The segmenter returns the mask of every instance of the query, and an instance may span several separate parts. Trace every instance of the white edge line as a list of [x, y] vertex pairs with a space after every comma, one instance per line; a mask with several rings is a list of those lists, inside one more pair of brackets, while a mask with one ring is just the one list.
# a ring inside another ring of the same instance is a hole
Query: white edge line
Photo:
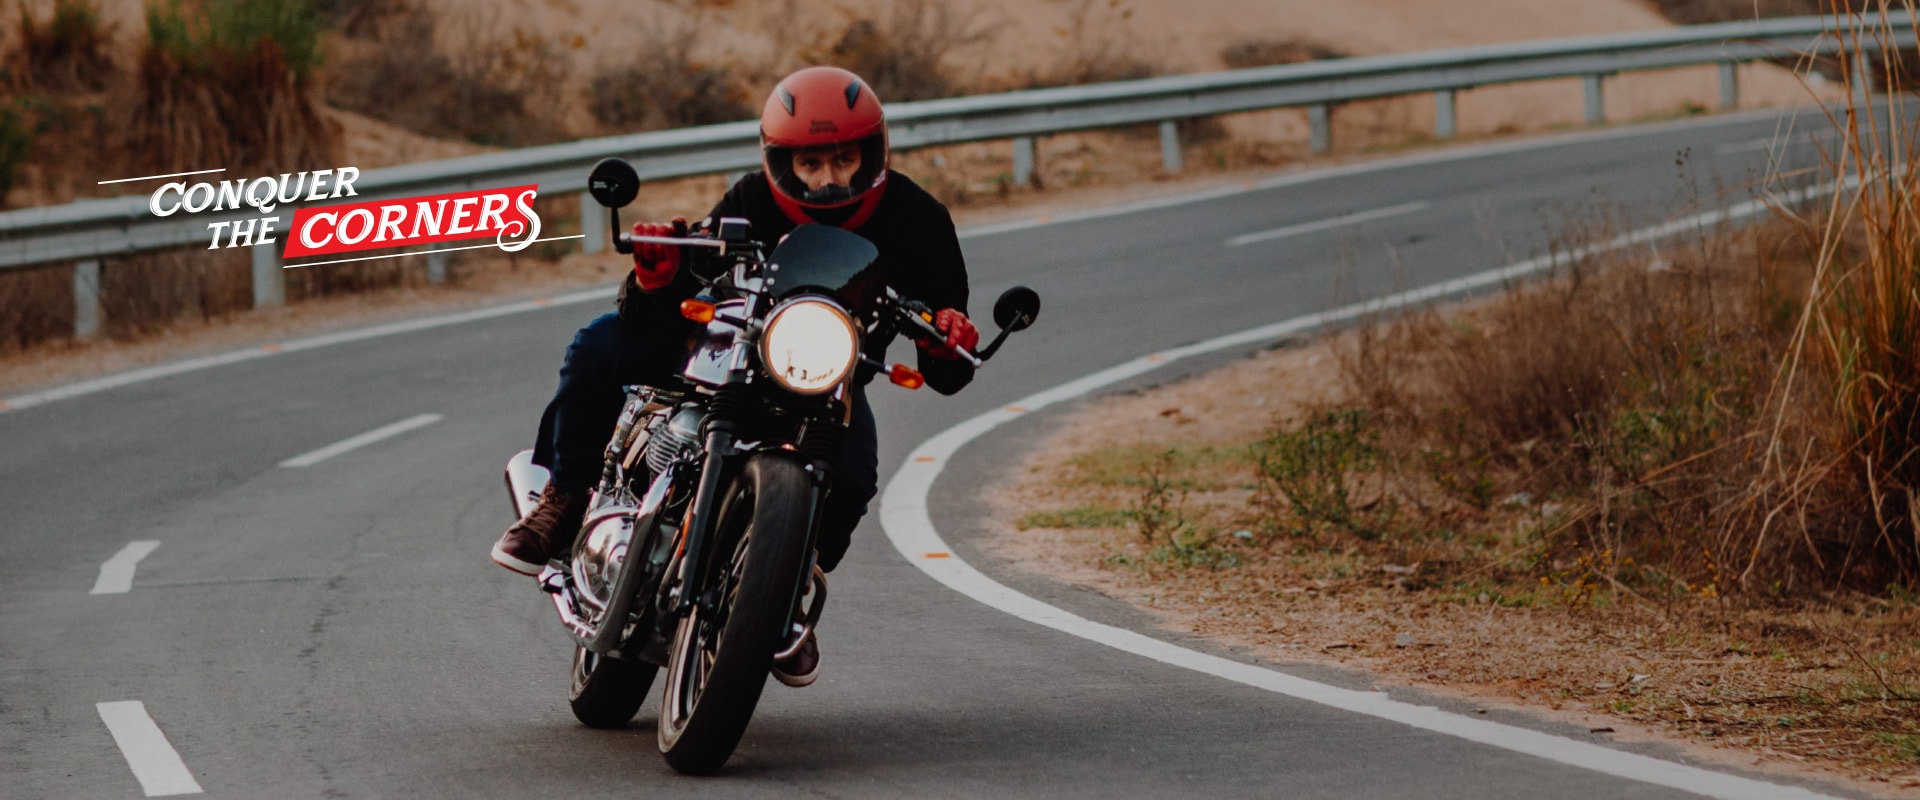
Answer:
[[433, 413], [423, 413], [410, 418], [386, 425], [296, 457], [280, 462], [278, 466], [284, 468], [303, 468], [368, 445], [441, 421], [443, 416]]
[[1228, 247], [1235, 247], [1358, 224], [1426, 210], [1431, 207], [1431, 203], [1423, 200], [1398, 205], [1364, 211], [1232, 237], [1225, 242]]
[[[1570, 253], [1536, 258], [1435, 285], [1264, 326], [1141, 357], [999, 407], [939, 433], [916, 447], [886, 486], [881, 499], [881, 525], [897, 551], [924, 574], [962, 594], [1021, 619], [1129, 653], [1288, 696], [1611, 775], [1729, 800], [1818, 799], [1827, 797], [1803, 788], [1772, 784], [1391, 699], [1383, 693], [1349, 690], [1183, 648], [1128, 630], [1091, 621], [1025, 595], [995, 581], [954, 555], [931, 521], [926, 500], [946, 461], [964, 445], [1005, 423], [1046, 406], [1076, 398], [1189, 357], [1320, 329], [1328, 324], [1397, 309], [1522, 277], [1576, 259], [1640, 244], [1766, 211], [1769, 204], [1756, 200], [1638, 230]], [[1798, 194], [1794, 199], [1839, 191], [1851, 181]]]
[[93, 595], [128, 593], [138, 563], [160, 546], [161, 542], [153, 540], [142, 540], [129, 543], [100, 566], [97, 581], [88, 594]]
[[1783, 151], [1792, 147], [1819, 144], [1832, 144], [1838, 137], [1838, 133], [1833, 131], [1824, 131], [1808, 134], [1792, 134], [1776, 137], [1763, 138], [1745, 142], [1723, 144], [1715, 147], [1714, 152], [1716, 156], [1734, 155], [1765, 151]]
[[202, 793], [203, 789], [139, 700], [96, 703], [97, 713], [108, 729], [147, 797]]
[[96, 185], [102, 185], [149, 180], [172, 177], [177, 177], [224, 172], [226, 168], [211, 169], [129, 178], [98, 181]]
[[[283, 269], [290, 269], [374, 260], [460, 251], [502, 246], [497, 243], [445, 248], [435, 248], [397, 253], [324, 261], [293, 264], [283, 264]], [[559, 241], [585, 238], [584, 233], [566, 236], [549, 237], [530, 240], [525, 244], [553, 241]]]
[[[969, 239], [1040, 227], [1136, 213], [1237, 195], [1402, 168], [1454, 162], [1595, 141], [1658, 135], [1696, 128], [1730, 126], [1802, 113], [1805, 109], [1761, 109], [1639, 126], [1539, 136], [1516, 141], [1463, 146], [1397, 158], [1323, 168], [1176, 195], [1053, 215], [1046, 220], [1024, 219], [970, 227], [957, 232], [960, 238]], [[286, 352], [292, 352], [528, 312], [551, 306], [565, 305], [613, 297], [617, 287], [600, 287], [557, 297], [511, 303], [467, 312], [422, 318], [285, 342], [274, 349], [257, 348], [183, 360], [124, 372], [0, 399], [0, 414], [152, 380]]]

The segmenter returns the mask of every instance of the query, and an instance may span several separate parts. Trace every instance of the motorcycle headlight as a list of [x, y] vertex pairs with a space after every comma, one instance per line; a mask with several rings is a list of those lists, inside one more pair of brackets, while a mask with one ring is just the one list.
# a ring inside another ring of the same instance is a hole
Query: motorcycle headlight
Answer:
[[764, 365], [773, 379], [789, 391], [805, 395], [824, 393], [831, 390], [850, 374], [856, 359], [858, 346], [856, 326], [846, 311], [823, 299], [801, 298], [790, 301], [775, 309], [768, 319], [761, 338], [761, 353]]

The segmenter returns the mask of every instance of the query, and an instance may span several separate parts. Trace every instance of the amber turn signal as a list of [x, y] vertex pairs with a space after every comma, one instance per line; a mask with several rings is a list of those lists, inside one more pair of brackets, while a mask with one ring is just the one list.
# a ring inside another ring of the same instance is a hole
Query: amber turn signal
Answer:
[[686, 319], [703, 324], [711, 322], [715, 315], [716, 307], [713, 303], [697, 299], [687, 299], [680, 304], [680, 313]]
[[918, 371], [908, 367], [903, 364], [896, 363], [888, 370], [889, 380], [895, 384], [910, 389], [918, 389], [925, 385], [924, 376]]

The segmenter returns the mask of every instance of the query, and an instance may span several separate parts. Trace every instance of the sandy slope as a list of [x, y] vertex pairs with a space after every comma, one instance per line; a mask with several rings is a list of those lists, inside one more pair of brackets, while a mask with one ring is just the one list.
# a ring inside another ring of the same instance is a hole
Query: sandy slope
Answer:
[[[991, 83], [1104, 47], [1130, 52], [1170, 73], [1223, 69], [1221, 49], [1244, 40], [1308, 40], [1357, 56], [1513, 41], [1664, 28], [1671, 25], [1642, 0], [1294, 0], [952, 0], [928, 15], [948, 28], [991, 32], [981, 41], [951, 54], [948, 67]], [[770, 61], [769, 49], [791, 50], [828, 41], [854, 17], [888, 20], [905, 4], [899, 0], [843, 0], [830, 6], [747, 0], [527, 0], [494, 4], [475, 17], [461, 0], [423, 0], [443, 13], [480, 20], [466, 25], [528, 32], [569, 44], [577, 76], [625, 58], [636, 43], [652, 41], [660, 31], [699, 21], [714, 32], [701, 38], [696, 57], [752, 64]], [[1560, 81], [1472, 90], [1460, 97], [1460, 128], [1465, 135], [1579, 122], [1584, 107], [1577, 81]], [[1620, 76], [1607, 84], [1607, 113], [1612, 120], [1675, 112], [1689, 102], [1713, 108], [1719, 99], [1716, 72], [1706, 68]], [[1345, 128], [1431, 130], [1432, 102], [1422, 97], [1368, 104], [1338, 122]], [[1784, 105], [1807, 101], [1809, 92], [1788, 70], [1754, 64], [1741, 70], [1743, 105]], [[1242, 136], [1303, 137], [1301, 112], [1279, 112], [1233, 123]]]
[[[1128, 54], [1171, 73], [1222, 69], [1222, 48], [1248, 40], [1306, 40], [1355, 56], [1666, 27], [1670, 26], [1643, 0], [1209, 0], [926, 0], [924, 31], [985, 33], [949, 54], [947, 67], [981, 85], [1006, 85], [1020, 75], [1102, 51]], [[691, 38], [694, 59], [740, 64], [748, 74], [777, 74], [800, 62], [792, 54], [828, 44], [855, 18], [889, 21], [918, 0], [841, 0], [830, 5], [783, 0], [506, 0], [484, 4], [467, 0], [418, 0], [441, 19], [435, 45], [452, 53], [485, 41], [544, 41], [572, 76], [566, 89], [581, 94], [595, 72], [630, 61], [638, 48], [661, 46], [662, 39]], [[1580, 122], [1584, 102], [1575, 80], [1475, 89], [1459, 97], [1460, 130], [1468, 135], [1540, 128]], [[1608, 118], [1620, 120], [1677, 112], [1690, 103], [1713, 108], [1718, 100], [1717, 76], [1710, 67], [1618, 76], [1607, 83]], [[1431, 128], [1433, 108], [1427, 96], [1361, 103], [1336, 113], [1336, 136], [1343, 141], [1396, 141]], [[454, 154], [461, 148], [438, 148], [370, 119], [349, 122], [349, 151], [363, 167]], [[1786, 105], [1807, 101], [1810, 91], [1786, 69], [1752, 64], [1741, 70], [1743, 106]], [[1229, 130], [1243, 143], [1303, 140], [1306, 132], [1303, 111], [1248, 114], [1228, 121]], [[102, 0], [103, 13], [128, 40], [143, 29], [142, 0]], [[567, 122], [578, 131], [593, 128], [582, 98]]]

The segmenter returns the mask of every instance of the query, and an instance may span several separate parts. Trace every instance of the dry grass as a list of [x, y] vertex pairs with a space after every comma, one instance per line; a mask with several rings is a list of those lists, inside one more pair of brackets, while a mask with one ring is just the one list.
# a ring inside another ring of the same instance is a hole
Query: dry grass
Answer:
[[[1043, 447], [1011, 500], [1016, 553], [1054, 559], [1085, 581], [1168, 612], [1181, 626], [1282, 654], [1348, 659], [1407, 678], [1537, 704], [1598, 712], [1758, 756], [1770, 764], [1801, 763], [1873, 780], [1920, 786], [1920, 330], [1920, 177], [1894, 164], [1918, 157], [1915, 132], [1860, 111], [1835, 116], [1843, 147], [1815, 173], [1839, 191], [1814, 206], [1780, 207], [1771, 223], [1663, 244], [1655, 255], [1587, 256], [1472, 307], [1376, 320], [1321, 347], [1275, 356], [1268, 385], [1217, 377], [1092, 409]], [[1628, 225], [1589, 208], [1556, 249], [1583, 253]], [[1242, 384], [1207, 410], [1193, 404], [1228, 380]], [[1331, 395], [1285, 397], [1317, 380], [1338, 387]], [[1239, 420], [1208, 433], [1195, 427], [1211, 413]], [[1140, 432], [1132, 443], [1086, 433], [1090, 428]], [[1876, 80], [1901, 86], [1902, 72], [1886, 66]]]

